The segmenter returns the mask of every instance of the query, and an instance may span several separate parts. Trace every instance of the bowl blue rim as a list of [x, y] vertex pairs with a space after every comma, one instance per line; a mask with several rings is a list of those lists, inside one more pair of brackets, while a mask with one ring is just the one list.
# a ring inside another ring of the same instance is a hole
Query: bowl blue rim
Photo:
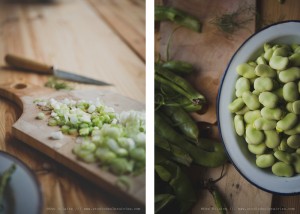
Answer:
[[300, 193], [300, 192], [285, 193], [273, 191], [264, 188], [256, 184], [254, 181], [250, 180], [247, 176], [242, 173], [234, 162], [231, 158], [227, 150], [227, 148], [223, 140], [223, 138], [219, 121], [220, 116], [219, 115], [219, 104], [222, 86], [223, 86], [224, 80], [227, 73], [230, 65], [231, 65], [232, 61], [236, 55], [245, 44], [252, 38], [261, 32], [271, 27], [282, 24], [295, 22], [296, 23], [300, 23], [300, 20], [284, 20], [286, 21], [277, 22], [264, 27], [258, 31], [254, 33], [245, 40], [235, 52], [228, 63], [226, 68], [223, 74], [221, 79], [217, 97], [217, 106], [216, 110], [217, 112], [217, 117], [218, 129], [222, 142], [228, 157], [235, 168], [248, 182], [262, 190], [273, 194], [284, 195], [286, 196], [291, 195], [299, 195]]
[[0, 150], [0, 157], [1, 155], [11, 160], [16, 163], [16, 164], [20, 166], [25, 170], [27, 174], [35, 184], [37, 189], [38, 196], [38, 200], [37, 213], [42, 213], [43, 205], [43, 200], [41, 188], [38, 180], [33, 171], [22, 161], [18, 158], [7, 152], [2, 150]]

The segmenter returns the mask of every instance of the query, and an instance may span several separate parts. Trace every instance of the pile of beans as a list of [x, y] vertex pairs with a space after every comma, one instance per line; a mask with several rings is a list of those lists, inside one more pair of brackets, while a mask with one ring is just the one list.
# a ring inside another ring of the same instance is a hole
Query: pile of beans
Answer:
[[256, 155], [256, 165], [261, 168], [271, 169], [273, 173], [278, 176], [290, 177], [300, 173], [300, 75], [300, 45], [270, 44], [264, 44], [264, 51], [256, 60], [241, 64], [237, 66], [236, 70], [239, 75], [235, 85], [235, 98], [228, 107], [230, 111], [234, 114], [233, 122], [237, 135], [244, 137], [250, 152]]

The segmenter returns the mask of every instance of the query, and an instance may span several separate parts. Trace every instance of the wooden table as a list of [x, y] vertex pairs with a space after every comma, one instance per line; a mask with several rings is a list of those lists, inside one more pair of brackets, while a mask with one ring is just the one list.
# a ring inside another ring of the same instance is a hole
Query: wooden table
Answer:
[[[93, 89], [98, 90], [105, 89], [113, 91], [141, 102], [145, 104], [145, 0], [61, 0], [45, 1], [31, 0], [8, 1], [2, 0], [0, 6], [0, 84], [18, 82], [34, 84], [42, 86], [48, 80], [48, 76], [17, 71], [5, 67], [4, 54], [11, 53], [20, 55], [59, 67], [69, 71], [114, 84], [112, 86], [96, 86], [75, 84], [75, 89]], [[34, 171], [38, 178], [43, 196], [43, 213], [70, 213], [87, 208], [84, 213], [92, 213], [87, 210], [91, 208], [103, 209], [100, 213], [120, 213], [112, 208], [119, 208], [130, 207], [111, 194], [97, 187], [68, 169], [34, 149], [15, 139], [11, 133], [11, 127], [21, 114], [21, 110], [13, 103], [0, 97], [0, 149], [18, 157]], [[137, 213], [142, 212], [143, 207], [139, 207]]]
[[[220, 11], [235, 11], [240, 1], [228, 0], [220, 2], [212, 0], [208, 2], [200, 0], [195, 1], [191, 0], [182, 1], [178, 0], [156, 0], [156, 4], [166, 4], [185, 9], [204, 22], [203, 31], [203, 36], [198, 36], [192, 33], [188, 34], [188, 30], [181, 29], [176, 32], [173, 38], [173, 46], [170, 54], [172, 59], [186, 60], [192, 63], [196, 66], [197, 74], [188, 80], [198, 89], [208, 94], [210, 101], [214, 102], [216, 95], [212, 89], [218, 88], [220, 78], [226, 67], [227, 63], [232, 56], [234, 52], [242, 43], [248, 37], [263, 26], [276, 22], [286, 20], [300, 20], [300, 16], [299, 12], [300, 6], [300, 2], [296, 0], [287, 0], [282, 4], [275, 0], [254, 1], [248, 0], [239, 5], [253, 4], [257, 15], [253, 14], [253, 18], [252, 23], [248, 23], [245, 28], [240, 30], [236, 35], [231, 36], [227, 39], [217, 38], [221, 32], [216, 30], [214, 31], [208, 21], [211, 17], [220, 16]], [[230, 209], [230, 213], [298, 213], [300, 209], [300, 196], [281, 196], [262, 191], [251, 184], [242, 177], [231, 164], [227, 164], [227, 172], [225, 177], [218, 183], [218, 187], [227, 202]], [[218, 213], [218, 211], [213, 209], [215, 207], [213, 199], [209, 193], [204, 191], [198, 195], [199, 200], [190, 213]], [[170, 31], [175, 25], [171, 26], [165, 22], [156, 28], [156, 47], [157, 52], [164, 54], [166, 44]], [[208, 117], [204, 116], [195, 119], [208, 121], [212, 122], [216, 120], [215, 110], [212, 110]], [[197, 181], [201, 175], [198, 176], [199, 168], [196, 167], [191, 170], [191, 177], [193, 181]], [[208, 172], [208, 177], [218, 178], [221, 169], [215, 169]], [[201, 76], [201, 72], [210, 72], [209, 77], [214, 77], [205, 79], [205, 75]], [[202, 39], [209, 32], [212, 38]], [[214, 65], [210, 60], [217, 60], [219, 65]], [[184, 55], [185, 51], [189, 51], [190, 55]], [[176, 42], [181, 43], [181, 46], [176, 44]], [[204, 40], [208, 43], [200, 43]], [[217, 52], [220, 47], [221, 51]], [[241, 41], [241, 34], [243, 38]], [[206, 86], [207, 92], [205, 91]]]

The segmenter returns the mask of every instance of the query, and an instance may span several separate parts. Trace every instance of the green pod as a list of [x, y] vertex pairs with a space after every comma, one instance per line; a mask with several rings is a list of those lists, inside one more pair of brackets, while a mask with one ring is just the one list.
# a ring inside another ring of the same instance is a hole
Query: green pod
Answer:
[[292, 113], [288, 113], [284, 118], [278, 121], [276, 126], [276, 130], [280, 132], [288, 130], [293, 128], [297, 123], [298, 119], [296, 114]]
[[274, 152], [274, 155], [278, 160], [283, 162], [289, 164], [291, 163], [293, 158], [292, 158], [291, 154], [288, 153], [283, 151], [277, 150], [279, 151]]
[[287, 68], [288, 62], [289, 62], [288, 57], [285, 57], [274, 55], [273, 54], [269, 62], [270, 67], [276, 70], [283, 70]]
[[186, 111], [179, 107], [164, 106], [163, 108], [162, 106], [163, 111], [171, 120], [175, 127], [176, 127], [187, 137], [194, 140], [196, 143], [198, 140], [199, 134], [199, 130], [196, 123]]
[[255, 120], [261, 117], [261, 112], [259, 110], [255, 110], [253, 111], [249, 111], [244, 114], [244, 119], [247, 124], [253, 124]]
[[260, 92], [269, 91], [271, 91], [274, 87], [274, 83], [272, 79], [268, 77], [258, 77], [260, 78], [256, 78], [254, 82], [254, 89]]
[[287, 82], [289, 83], [285, 83], [283, 87], [283, 96], [284, 100], [288, 101], [286, 102], [291, 102], [296, 101], [299, 97], [298, 88], [296, 83], [292, 82]]
[[207, 151], [203, 149], [199, 146], [197, 146], [186, 141], [184, 137], [176, 132], [159, 114], [155, 114], [155, 132], [163, 138], [168, 139], [169, 142], [179, 147], [189, 153], [192, 158], [194, 163], [207, 167], [216, 167], [221, 165], [225, 163], [227, 159], [223, 146], [221, 144], [210, 139], [202, 139], [204, 138], [199, 139], [200, 145], [206, 143], [212, 145], [212, 151]]
[[292, 54], [290, 57], [289, 55], [289, 60], [292, 66], [300, 66], [300, 53], [296, 53]]
[[261, 155], [265, 152], [267, 148], [265, 144], [266, 143], [262, 143], [258, 144], [248, 144], [248, 150], [252, 153], [256, 155]]
[[259, 97], [259, 102], [264, 106], [270, 108], [274, 108], [278, 105], [279, 99], [279, 98], [276, 94], [269, 92], [263, 92], [259, 95], [258, 99]]
[[271, 130], [275, 129], [276, 125], [276, 121], [274, 120], [269, 120], [261, 117], [261, 118], [256, 119], [253, 124], [254, 128], [256, 128], [258, 130]]
[[256, 77], [255, 70], [254, 72], [255, 68], [255, 67], [250, 65], [246, 63], [241, 63], [243, 64], [238, 65], [236, 69], [237, 73], [242, 76], [248, 79], [254, 78]]
[[287, 142], [288, 146], [292, 148], [296, 149], [300, 148], [300, 135], [292, 135], [288, 137]]
[[269, 66], [266, 64], [258, 64], [255, 69], [255, 73], [257, 76], [264, 77], [269, 77], [273, 78], [277, 76], [277, 72]]
[[300, 77], [300, 68], [296, 67], [292, 67], [290, 68], [289, 68], [280, 72], [278, 76], [279, 80], [284, 83], [291, 82], [298, 80]]
[[242, 77], [240, 77], [236, 82], [235, 86], [236, 92], [236, 96], [238, 97], [242, 97], [242, 94], [246, 91], [250, 91], [250, 83], [249, 79]]
[[194, 69], [193, 65], [187, 62], [183, 61], [179, 61], [175, 60], [177, 61], [169, 61], [165, 62], [161, 65], [162, 67], [172, 71], [177, 74], [182, 75], [186, 75], [191, 73], [195, 70]]
[[167, 20], [172, 21], [177, 24], [180, 25], [184, 26], [194, 31], [198, 32], [202, 31], [201, 30], [202, 25], [197, 18], [192, 16], [187, 13], [177, 9], [170, 7], [158, 5], [156, 6], [155, 7], [155, 21], [163, 21]]
[[263, 155], [259, 155], [256, 159], [256, 165], [261, 168], [266, 168], [270, 167], [274, 164], [275, 160], [274, 156], [271, 154], [261, 154]]
[[265, 137], [265, 141], [264, 141], [267, 147], [272, 149], [278, 147], [280, 144], [280, 137], [278, 133], [274, 130], [267, 130], [269, 131], [264, 131]]
[[260, 105], [260, 103], [258, 99], [257, 95], [253, 94], [249, 91], [247, 91], [243, 93], [242, 98], [247, 107], [251, 110], [254, 110], [259, 109]]
[[245, 132], [245, 127], [243, 119], [243, 116], [240, 115], [236, 115], [234, 118], [234, 125], [236, 132], [239, 136], [243, 136]]
[[283, 115], [283, 111], [279, 108], [271, 108], [263, 107], [261, 110], [261, 116], [266, 119], [271, 120], [279, 120], [281, 119]]
[[247, 125], [246, 130], [246, 134], [245, 134], [248, 140], [247, 142], [250, 144], [258, 144], [262, 143], [265, 138], [265, 136], [263, 132], [254, 128], [252, 125]]
[[238, 111], [242, 109], [245, 105], [245, 104], [242, 98], [236, 98], [234, 101], [229, 104], [228, 109], [233, 113]]
[[272, 167], [272, 171], [274, 175], [282, 177], [289, 177], [293, 176], [294, 172], [293, 167], [289, 164], [287, 164], [283, 162], [276, 162]]

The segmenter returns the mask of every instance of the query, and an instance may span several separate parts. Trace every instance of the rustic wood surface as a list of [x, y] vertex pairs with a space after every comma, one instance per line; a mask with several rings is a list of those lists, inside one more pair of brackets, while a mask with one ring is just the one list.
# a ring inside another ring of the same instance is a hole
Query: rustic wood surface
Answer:
[[[170, 57], [173, 59], [178, 59], [185, 60], [192, 63], [196, 66], [196, 74], [189, 79], [192, 84], [200, 91], [210, 97], [213, 110], [202, 116], [193, 115], [196, 120], [202, 120], [213, 122], [216, 120], [214, 107], [219, 81], [228, 61], [236, 50], [247, 37], [264, 26], [279, 21], [294, 19], [299, 20], [300, 16], [298, 12], [300, 8], [300, 2], [296, 0], [286, 0], [283, 5], [276, 1], [272, 0], [260, 1], [247, 1], [248, 5], [254, 4], [256, 13], [253, 13], [253, 22], [248, 23], [247, 27], [239, 29], [238, 33], [232, 35], [224, 34], [222, 39], [221, 37], [222, 33], [215, 30], [209, 23], [209, 19], [230, 11], [234, 11], [240, 5], [240, 1], [233, 1], [229, 0], [216, 3], [215, 1], [187, 0], [188, 1], [172, 0], [157, 0], [155, 4], [162, 4], [171, 5], [187, 11], [193, 15], [198, 17], [204, 24], [203, 29], [203, 35], [196, 34], [187, 29], [180, 29], [174, 34]], [[257, 188], [244, 179], [231, 164], [227, 164], [226, 169], [226, 176], [218, 182], [218, 188], [225, 199], [229, 207], [230, 213], [297, 213], [300, 209], [300, 196], [281, 196], [265, 192]], [[190, 213], [217, 213], [213, 199], [209, 192], [203, 191], [199, 193], [199, 200]], [[156, 26], [159, 30], [156, 35], [156, 48], [164, 57], [166, 42], [172, 30], [176, 26], [169, 23], [161, 23], [159, 27]], [[192, 179], [195, 183], [204, 176], [215, 178], [219, 177], [221, 169], [216, 169], [203, 172], [203, 169], [196, 167], [189, 172]]]
[[[33, 74], [7, 68], [4, 62], [4, 54], [11, 53], [24, 56], [44, 63], [51, 64], [63, 69], [114, 84], [106, 87], [78, 84], [74, 84], [76, 89], [107, 90], [115, 92], [145, 104], [145, 24], [143, 16], [145, 12], [145, 1], [133, 0], [123, 1], [119, 8], [116, 2], [101, 0], [95, 1], [89, 0], [55, 0], [51, 1], [23, 0], [10, 1], [1, 0], [0, 8], [0, 85], [11, 83], [22, 83], [38, 85], [42, 87], [49, 77], [45, 75]], [[31, 147], [16, 139], [12, 134], [12, 126], [20, 116], [22, 112], [16, 104], [4, 98], [0, 98], [0, 149], [18, 157], [36, 173], [40, 184], [43, 196], [43, 213], [121, 213], [114, 208], [136, 208], [135, 213], [143, 212], [143, 206], [135, 207], [126, 203], [106, 190], [98, 187], [82, 177]], [[120, 14], [122, 20], [112, 19], [113, 14]], [[138, 18], [134, 16], [126, 16], [126, 12], [130, 14], [138, 13]]]

